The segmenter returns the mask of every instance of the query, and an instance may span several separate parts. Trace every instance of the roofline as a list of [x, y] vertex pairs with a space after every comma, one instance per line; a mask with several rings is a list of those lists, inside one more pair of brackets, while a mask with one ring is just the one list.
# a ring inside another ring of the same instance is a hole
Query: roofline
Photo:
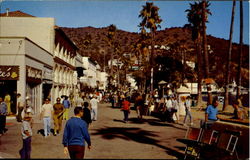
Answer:
[[66, 36], [64, 37], [70, 42], [68, 43], [72, 43], [70, 44], [74, 46], [76, 50], [80, 50], [79, 49], [72, 41], [66, 34], [59, 26], [54, 26], [54, 29], [59, 31], [64, 35], [62, 36]]

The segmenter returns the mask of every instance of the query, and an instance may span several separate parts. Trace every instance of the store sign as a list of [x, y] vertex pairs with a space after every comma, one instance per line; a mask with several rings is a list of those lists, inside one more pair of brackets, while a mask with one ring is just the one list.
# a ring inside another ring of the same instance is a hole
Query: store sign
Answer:
[[0, 66], [0, 80], [19, 80], [19, 66]]
[[29, 66], [26, 66], [26, 71], [27, 81], [38, 83], [41, 83], [42, 79], [42, 70], [37, 69]]

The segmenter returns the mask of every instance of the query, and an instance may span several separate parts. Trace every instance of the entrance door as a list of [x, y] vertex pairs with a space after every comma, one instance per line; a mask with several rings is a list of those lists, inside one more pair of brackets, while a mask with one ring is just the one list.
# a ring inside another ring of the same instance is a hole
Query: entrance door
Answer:
[[17, 81], [15, 80], [0, 80], [0, 98], [1, 96], [4, 100], [5, 95], [8, 93], [10, 95], [11, 101], [10, 106], [11, 104], [11, 111], [12, 113], [16, 113], [16, 103], [17, 87]]

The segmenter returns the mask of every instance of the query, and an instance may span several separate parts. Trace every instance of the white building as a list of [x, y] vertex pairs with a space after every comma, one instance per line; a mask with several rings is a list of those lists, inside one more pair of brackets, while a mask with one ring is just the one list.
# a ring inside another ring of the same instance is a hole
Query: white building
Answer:
[[81, 78], [81, 82], [82, 82], [93, 88], [96, 88], [97, 86], [97, 63], [94, 61], [89, 57], [83, 57], [82, 60], [83, 64], [83, 68], [87, 69], [85, 70], [84, 71], [84, 77]]
[[56, 97], [60, 97], [63, 95], [69, 96], [71, 95], [75, 95], [77, 82], [76, 63], [75, 59], [76, 57], [76, 51], [78, 50], [76, 46], [66, 35], [59, 27], [55, 27], [55, 39], [54, 60], [54, 84], [52, 98], [55, 102]]
[[[43, 74], [42, 88], [40, 92], [42, 93], [39, 98], [43, 99], [48, 97], [52, 99], [54, 103], [56, 98], [62, 95], [69, 95], [70, 93], [74, 93], [76, 87], [77, 79], [77, 74], [75, 70], [75, 59], [77, 48], [75, 45], [66, 35], [60, 28], [55, 26], [55, 18], [43, 18], [35, 17], [19, 11], [11, 12], [7, 14], [1, 14], [0, 21], [0, 37], [4, 38], [5, 37], [11, 38], [24, 37], [41, 49], [52, 55], [52, 65], [51, 62], [51, 58], [40, 58], [41, 56], [38, 52], [34, 52], [30, 51], [33, 57], [31, 55], [27, 55], [25, 50], [26, 57], [28, 57], [43, 64], [50, 64], [44, 69], [34, 67], [33, 72], [38, 72], [41, 70]], [[21, 92], [22, 95], [33, 95], [34, 86], [26, 87], [21, 83], [17, 88], [25, 87], [23, 90], [17, 89], [17, 92]], [[25, 64], [30, 61], [32, 64], [33, 61], [25, 59], [18, 59], [19, 63], [23, 63]], [[2, 63], [0, 65], [11, 65], [10, 61], [6, 61], [5, 60], [6, 64]], [[37, 100], [33, 99], [32, 102], [35, 106]], [[25, 72], [21, 66], [20, 72]], [[28, 50], [30, 47], [25, 46]], [[41, 106], [42, 102], [37, 105]], [[19, 52], [18, 47], [16, 52]], [[40, 69], [39, 71], [35, 69]], [[21, 41], [18, 43], [22, 43]]]
[[14, 98], [16, 93], [19, 93], [25, 98], [24, 96], [28, 96], [35, 112], [36, 113], [40, 112], [40, 108], [42, 104], [42, 97], [49, 93], [46, 89], [47, 85], [51, 84], [52, 80], [51, 73], [53, 69], [53, 55], [29, 39], [25, 37], [2, 37], [1, 35], [0, 40], [0, 89], [1, 87], [0, 94], [2, 98], [7, 91], [11, 96], [14, 103], [13, 111], [15, 114], [15, 104], [16, 100]]

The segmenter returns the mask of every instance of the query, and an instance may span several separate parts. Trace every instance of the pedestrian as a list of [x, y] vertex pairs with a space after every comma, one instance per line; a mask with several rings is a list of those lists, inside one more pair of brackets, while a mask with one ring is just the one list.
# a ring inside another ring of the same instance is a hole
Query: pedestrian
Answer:
[[218, 111], [217, 107], [219, 103], [217, 95], [216, 97], [214, 97], [211, 105], [208, 105], [205, 111], [205, 122], [201, 121], [201, 125], [203, 125], [200, 127], [209, 128], [210, 128], [212, 124], [218, 120]]
[[127, 123], [128, 122], [128, 118], [130, 111], [130, 102], [128, 100], [128, 96], [126, 99], [125, 97], [122, 103], [122, 107], [121, 110], [123, 111], [124, 115], [124, 123]]
[[92, 121], [91, 116], [91, 112], [89, 108], [89, 103], [88, 102], [84, 102], [83, 107], [84, 105], [83, 110], [83, 116], [81, 117], [83, 121], [84, 120], [87, 124], [87, 127], [89, 127], [89, 125], [90, 125]]
[[144, 119], [143, 118], [143, 113], [144, 103], [143, 99], [141, 95], [138, 95], [135, 101], [136, 110], [139, 121], [140, 120]]
[[96, 95], [93, 95], [93, 97], [90, 101], [91, 109], [91, 116], [93, 121], [96, 121], [97, 120], [98, 106], [99, 100], [98, 100]]
[[53, 114], [54, 128], [54, 136], [56, 136], [61, 131], [62, 125], [62, 116], [64, 111], [64, 107], [61, 102], [61, 100], [59, 97], [56, 99], [56, 103], [53, 106], [53, 110], [54, 110]]
[[68, 120], [69, 118], [69, 109], [71, 105], [70, 106], [70, 101], [68, 100], [68, 96], [64, 96], [64, 99], [62, 103], [64, 107], [65, 110], [63, 114], [63, 118], [64, 120]]
[[240, 105], [238, 101], [234, 101], [233, 104], [234, 111], [234, 115], [233, 119], [237, 119], [242, 120], [246, 118], [247, 118], [247, 117], [246, 113], [245, 113], [243, 108], [238, 105]]
[[4, 100], [7, 106], [7, 115], [11, 115], [12, 114], [11, 109], [11, 97], [9, 93], [6, 93], [5, 98], [4, 96]]
[[84, 102], [83, 98], [80, 96], [80, 93], [79, 96], [76, 100], [76, 107], [82, 107]]
[[7, 131], [7, 129], [5, 128], [6, 124], [7, 109], [7, 104], [4, 102], [2, 97], [0, 97], [0, 136], [3, 136], [1, 135]]
[[174, 96], [172, 100], [172, 105], [173, 119], [175, 122], [176, 123], [180, 122], [179, 121], [179, 106], [176, 96]]
[[30, 159], [31, 153], [31, 148], [32, 132], [32, 116], [29, 114], [25, 114], [24, 118], [23, 118], [21, 130], [23, 142], [23, 146], [21, 150], [20, 149], [19, 153], [21, 157], [21, 159]]
[[166, 119], [168, 122], [173, 122], [173, 115], [172, 111], [173, 105], [172, 104], [172, 100], [170, 96], [168, 96], [165, 103], [166, 107], [165, 113]]
[[67, 155], [69, 154], [70, 158], [73, 159], [82, 159], [84, 158], [85, 148], [85, 141], [87, 142], [89, 150], [90, 148], [91, 150], [91, 141], [90, 136], [88, 132], [87, 125], [87, 123], [80, 118], [83, 116], [83, 111], [81, 107], [76, 107], [75, 106], [74, 111], [75, 116], [70, 118], [67, 122], [65, 126], [62, 143], [64, 146], [64, 154]]
[[22, 122], [22, 116], [21, 115], [24, 108], [24, 100], [20, 93], [18, 93], [17, 96], [17, 113], [16, 118], [18, 122]]
[[186, 121], [187, 117], [191, 118], [190, 119], [190, 125], [193, 125], [192, 117], [191, 112], [191, 103], [190, 96], [187, 96], [185, 103], [184, 102], [186, 114], [184, 120], [183, 125], [186, 126], [187, 126]]
[[45, 102], [42, 106], [42, 110], [41, 112], [40, 119], [43, 118], [44, 126], [44, 133], [46, 139], [48, 135], [49, 136], [50, 136], [51, 122], [51, 117], [53, 117], [53, 107], [51, 103], [50, 105], [50, 100], [51, 99], [47, 98], [46, 97]]

